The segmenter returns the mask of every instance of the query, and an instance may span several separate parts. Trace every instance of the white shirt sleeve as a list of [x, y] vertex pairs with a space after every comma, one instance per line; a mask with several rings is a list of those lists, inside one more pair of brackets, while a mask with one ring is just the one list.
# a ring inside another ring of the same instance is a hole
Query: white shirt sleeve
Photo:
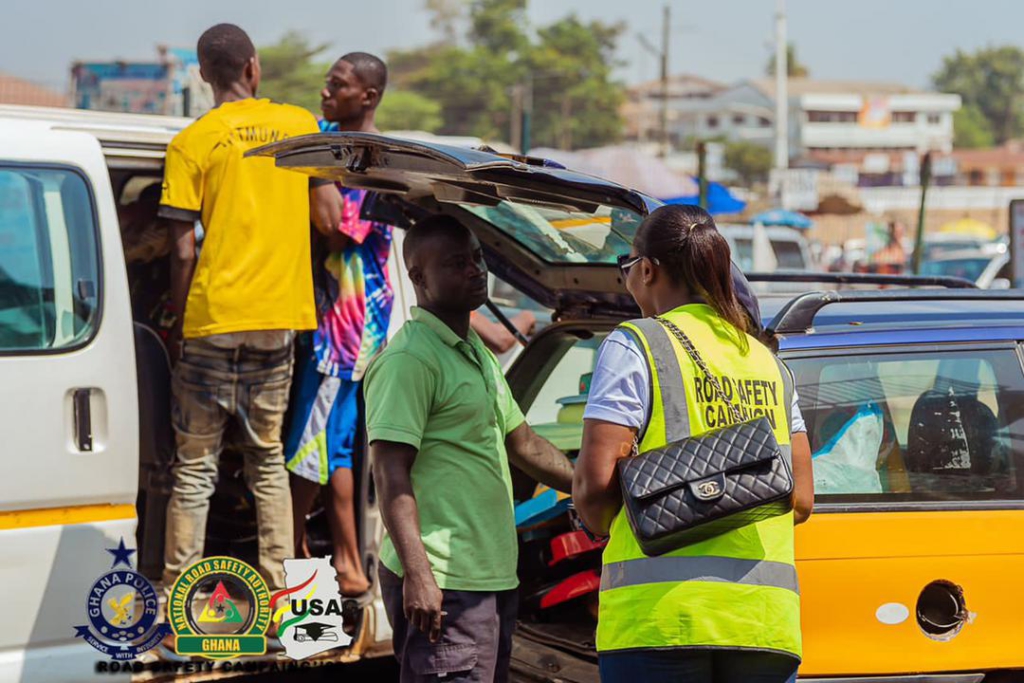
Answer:
[[602, 343], [592, 376], [587, 405], [584, 412], [584, 419], [596, 419], [641, 430], [645, 428], [649, 406], [650, 381], [646, 361], [632, 336], [621, 330], [615, 330]]
[[[646, 425], [650, 406], [650, 379], [647, 364], [642, 350], [631, 335], [621, 330], [615, 330], [602, 343], [594, 369], [584, 419], [596, 419], [633, 428], [642, 431]], [[798, 403], [799, 397], [794, 388], [791, 410], [791, 433], [807, 432], [807, 428]]]
[[802, 433], [807, 433], [807, 428], [798, 403], [799, 397], [796, 388], [794, 387], [792, 402], [791, 417], [791, 434]]

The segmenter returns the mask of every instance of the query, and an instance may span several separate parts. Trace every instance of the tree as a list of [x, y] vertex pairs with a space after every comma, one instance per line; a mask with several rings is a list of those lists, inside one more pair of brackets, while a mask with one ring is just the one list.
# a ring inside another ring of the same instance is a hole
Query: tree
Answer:
[[972, 54], [958, 50], [954, 55], [945, 57], [941, 68], [932, 76], [933, 84], [939, 91], [960, 94], [964, 105], [974, 107], [983, 115], [996, 142], [1001, 143], [1024, 133], [1024, 100], [1020, 95], [1024, 82], [1024, 50], [1015, 46], [986, 47]]
[[624, 88], [612, 78], [613, 69], [617, 66], [614, 56], [617, 40], [626, 27], [622, 24], [608, 24], [598, 21], [583, 23], [574, 14], [536, 32], [538, 40], [527, 58], [527, 68], [532, 72], [534, 100], [533, 137], [534, 145], [567, 148], [583, 148], [603, 145], [617, 140], [621, 136], [622, 124], [619, 112], [624, 99]]
[[320, 92], [323, 88], [325, 75], [331, 64], [314, 60], [330, 46], [326, 44], [313, 45], [300, 32], [288, 31], [277, 44], [260, 48], [259, 53], [262, 72], [260, 94], [277, 101], [292, 104], [306, 108], [315, 113], [319, 112]]
[[[787, 76], [793, 78], [805, 78], [809, 76], [809, 69], [803, 64], [799, 62], [797, 58], [795, 45], [791, 42], [787, 44]], [[767, 63], [765, 71], [768, 76], [774, 76], [776, 59], [774, 53]]]
[[514, 62], [480, 47], [465, 48], [440, 46], [432, 46], [403, 52], [390, 52], [388, 59], [392, 80], [397, 88], [417, 93], [441, 104], [443, 124], [437, 132], [444, 134], [477, 136], [486, 139], [502, 139], [509, 130], [511, 105], [510, 94], [513, 85], [520, 81], [520, 70]]
[[523, 28], [526, 24], [526, 0], [473, 0], [470, 6], [470, 21], [469, 38], [471, 43], [492, 53], [507, 57], [512, 53], [519, 53], [528, 46], [529, 40]]
[[471, 135], [489, 139], [507, 139], [512, 123], [513, 93], [532, 87], [533, 99], [531, 134], [534, 146], [594, 146], [617, 140], [621, 132], [620, 106], [624, 98], [624, 87], [613, 80], [615, 44], [625, 27], [596, 21], [585, 23], [573, 15], [537, 30], [534, 38], [525, 28], [525, 0], [473, 0], [467, 4], [468, 28], [464, 46], [448, 43], [389, 53], [388, 60], [393, 82], [401, 89], [420, 94], [440, 104], [443, 123], [438, 132], [457, 135]]
[[439, 34], [441, 44], [448, 45], [456, 45], [458, 38], [458, 23], [463, 16], [465, 0], [425, 0], [424, 4], [426, 9], [431, 15], [430, 24], [432, 29]]
[[420, 130], [433, 133], [439, 130], [443, 126], [442, 108], [439, 103], [416, 92], [397, 90], [389, 90], [379, 106], [376, 115], [376, 124], [382, 130]]
[[954, 146], [958, 148], [974, 148], [989, 147], [994, 144], [994, 137], [988, 120], [980, 109], [973, 105], [963, 105], [954, 115], [953, 121], [954, 131]]
[[747, 186], [766, 180], [772, 165], [772, 153], [767, 147], [748, 141], [736, 141], [725, 144], [724, 162], [726, 167], [736, 172]]

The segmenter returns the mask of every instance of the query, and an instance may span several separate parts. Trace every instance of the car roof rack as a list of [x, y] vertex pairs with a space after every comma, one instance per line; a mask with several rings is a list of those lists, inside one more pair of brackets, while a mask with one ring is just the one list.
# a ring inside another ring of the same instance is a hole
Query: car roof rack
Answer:
[[805, 293], [794, 298], [784, 306], [766, 328], [767, 332], [781, 335], [808, 333], [813, 331], [814, 318], [824, 307], [839, 303], [873, 303], [907, 301], [1024, 301], [1024, 291], [1004, 290], [962, 289], [924, 290], [891, 289], [871, 291], [821, 291]]
[[776, 272], [751, 272], [744, 275], [749, 282], [800, 282], [830, 284], [874, 285], [891, 285], [909, 287], [940, 287], [960, 289], [976, 288], [975, 283], [963, 278], [948, 276], [890, 275], [882, 274], [860, 273]]

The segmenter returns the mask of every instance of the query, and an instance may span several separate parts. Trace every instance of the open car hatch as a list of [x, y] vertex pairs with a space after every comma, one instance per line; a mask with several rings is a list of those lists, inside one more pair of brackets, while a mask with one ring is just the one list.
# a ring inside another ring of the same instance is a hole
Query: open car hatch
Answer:
[[405, 227], [394, 211], [396, 201], [407, 208], [406, 216], [422, 215], [424, 211], [455, 215], [474, 231], [484, 246], [490, 270], [561, 316], [574, 317], [630, 312], [636, 308], [624, 288], [615, 263], [616, 255], [628, 252], [635, 230], [645, 215], [660, 202], [620, 185], [526, 157], [507, 157], [486, 151], [364, 133], [324, 133], [288, 139], [250, 151], [249, 156], [273, 156], [278, 167], [337, 181], [348, 187], [380, 192], [380, 200], [373, 203], [381, 213], [390, 204], [389, 222]]

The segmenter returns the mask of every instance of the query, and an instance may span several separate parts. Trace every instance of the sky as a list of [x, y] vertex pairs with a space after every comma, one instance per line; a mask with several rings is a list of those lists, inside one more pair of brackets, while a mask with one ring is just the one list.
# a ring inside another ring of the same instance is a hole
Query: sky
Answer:
[[[304, 33], [313, 41], [331, 43], [329, 54], [359, 50], [382, 54], [393, 48], [410, 48], [435, 39], [422, 0], [334, 0], [330, 2], [283, 2], [276, 0], [39, 0], [10, 5], [0, 26], [0, 71], [64, 90], [70, 63], [76, 60], [154, 60], [157, 44], [192, 47], [202, 30], [222, 20], [238, 24], [249, 32], [257, 46], [273, 43], [290, 28]], [[789, 39], [796, 44], [798, 56], [816, 78], [891, 81], [924, 88], [947, 54], [997, 44], [1024, 45], [1024, 1], [1010, 0], [786, 0]], [[671, 73], [686, 72], [725, 82], [760, 76], [771, 53], [776, 0], [669, 0], [672, 14]], [[663, 0], [530, 0], [529, 13], [530, 26], [543, 26], [573, 12], [585, 20], [625, 21], [629, 28], [620, 41], [619, 58], [627, 63], [617, 74], [627, 84], [653, 79], [658, 75], [658, 60], [641, 46], [640, 33], [656, 44], [660, 43]]]

